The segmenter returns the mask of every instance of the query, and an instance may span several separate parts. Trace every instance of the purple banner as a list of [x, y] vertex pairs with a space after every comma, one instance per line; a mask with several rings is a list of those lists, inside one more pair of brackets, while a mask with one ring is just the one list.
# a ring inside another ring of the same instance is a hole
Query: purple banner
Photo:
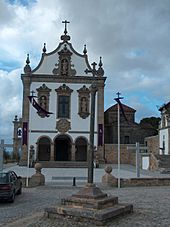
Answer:
[[103, 144], [103, 124], [98, 124], [98, 146], [102, 146]]
[[28, 122], [23, 122], [23, 126], [22, 135], [22, 143], [23, 145], [27, 145], [28, 135]]

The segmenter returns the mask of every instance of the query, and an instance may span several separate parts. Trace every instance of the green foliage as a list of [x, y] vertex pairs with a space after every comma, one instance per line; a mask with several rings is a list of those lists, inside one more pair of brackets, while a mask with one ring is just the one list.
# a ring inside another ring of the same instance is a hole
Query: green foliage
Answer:
[[157, 130], [159, 125], [159, 123], [161, 119], [158, 117], [151, 117], [149, 118], [144, 118], [140, 121], [140, 125], [143, 126], [147, 124], [150, 124], [153, 128]]

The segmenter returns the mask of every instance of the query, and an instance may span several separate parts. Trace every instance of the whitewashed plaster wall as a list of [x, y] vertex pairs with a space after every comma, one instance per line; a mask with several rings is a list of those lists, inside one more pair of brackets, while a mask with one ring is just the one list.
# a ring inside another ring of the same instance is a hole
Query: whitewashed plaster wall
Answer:
[[[168, 128], [164, 129], [161, 129], [159, 132], [159, 147], [162, 148], [163, 148], [163, 141], [165, 141], [165, 149], [164, 153], [167, 154], [168, 154], [169, 146], [169, 137]], [[162, 154], [162, 150], [160, 148], [160, 154]]]
[[[49, 111], [53, 113], [48, 117], [42, 118], [37, 114], [37, 110], [30, 104], [30, 108], [29, 135], [29, 146], [31, 145], [35, 145], [36, 142], [39, 137], [43, 135], [43, 132], [39, 133], [30, 133], [31, 130], [51, 131], [55, 131], [49, 133], [44, 131], [44, 135], [48, 136], [53, 140], [56, 136], [58, 134], [56, 129], [57, 113], [57, 92], [54, 90], [64, 84], [62, 83], [45, 83], [47, 87], [51, 89], [50, 95], [49, 106]], [[77, 90], [81, 88], [84, 84], [69, 84], [68, 82], [67, 86], [73, 90], [71, 94], [71, 114], [70, 119], [68, 119], [71, 123], [71, 127], [70, 131], [78, 132], [76, 133], [69, 133], [73, 140], [75, 140], [78, 136], [82, 136], [86, 137], [89, 142], [89, 134], [86, 132], [90, 132], [90, 114], [86, 119], [82, 119], [78, 114], [78, 94]], [[37, 82], [33, 82], [31, 85], [31, 90], [37, 91], [35, 90], [40, 87], [44, 83]], [[96, 102], [95, 123], [95, 132], [97, 132], [97, 94], [96, 96]], [[94, 141], [96, 147], [97, 144], [97, 134], [95, 134], [95, 136]], [[91, 85], [85, 85], [88, 87]]]

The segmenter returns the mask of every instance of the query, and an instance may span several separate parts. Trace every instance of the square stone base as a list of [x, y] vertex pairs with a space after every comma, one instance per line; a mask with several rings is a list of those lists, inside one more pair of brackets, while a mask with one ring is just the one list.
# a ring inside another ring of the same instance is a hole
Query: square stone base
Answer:
[[118, 197], [107, 196], [107, 194], [103, 193], [99, 188], [94, 185], [87, 185], [83, 188], [77, 193], [69, 197], [62, 199], [61, 204], [60, 206], [45, 209], [45, 216], [48, 218], [58, 218], [65, 217], [73, 219], [79, 221], [89, 221], [96, 224], [97, 223], [98, 225], [108, 221], [118, 216], [133, 212], [133, 205], [129, 204], [119, 204], [118, 201]]

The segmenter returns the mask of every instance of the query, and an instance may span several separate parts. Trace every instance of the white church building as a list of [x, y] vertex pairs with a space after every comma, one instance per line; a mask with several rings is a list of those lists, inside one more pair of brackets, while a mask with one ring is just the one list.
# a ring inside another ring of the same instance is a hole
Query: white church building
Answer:
[[164, 155], [170, 155], [170, 102], [167, 102], [169, 103], [163, 105], [159, 110], [161, 113], [161, 119], [159, 129], [159, 150], [160, 148], [159, 154]]
[[72, 163], [73, 167], [77, 163], [87, 163], [90, 131], [91, 84], [95, 83], [97, 90], [96, 95], [95, 118], [94, 143], [96, 148], [95, 156], [102, 161], [104, 157], [104, 89], [106, 77], [104, 77], [104, 71], [102, 67], [102, 62], [100, 57], [98, 65], [94, 62], [91, 65], [88, 60], [86, 44], [82, 54], [75, 51], [70, 41], [70, 37], [67, 31], [67, 21], [64, 21], [65, 27], [64, 33], [61, 37], [61, 41], [56, 49], [47, 54], [46, 44], [44, 44], [41, 60], [36, 68], [31, 69], [29, 55], [27, 56], [26, 65], [24, 68], [24, 72], [21, 76], [23, 87], [22, 124], [22, 149], [20, 163], [26, 165], [29, 155], [30, 147], [34, 148], [33, 159], [47, 166], [51, 167], [58, 163]]

